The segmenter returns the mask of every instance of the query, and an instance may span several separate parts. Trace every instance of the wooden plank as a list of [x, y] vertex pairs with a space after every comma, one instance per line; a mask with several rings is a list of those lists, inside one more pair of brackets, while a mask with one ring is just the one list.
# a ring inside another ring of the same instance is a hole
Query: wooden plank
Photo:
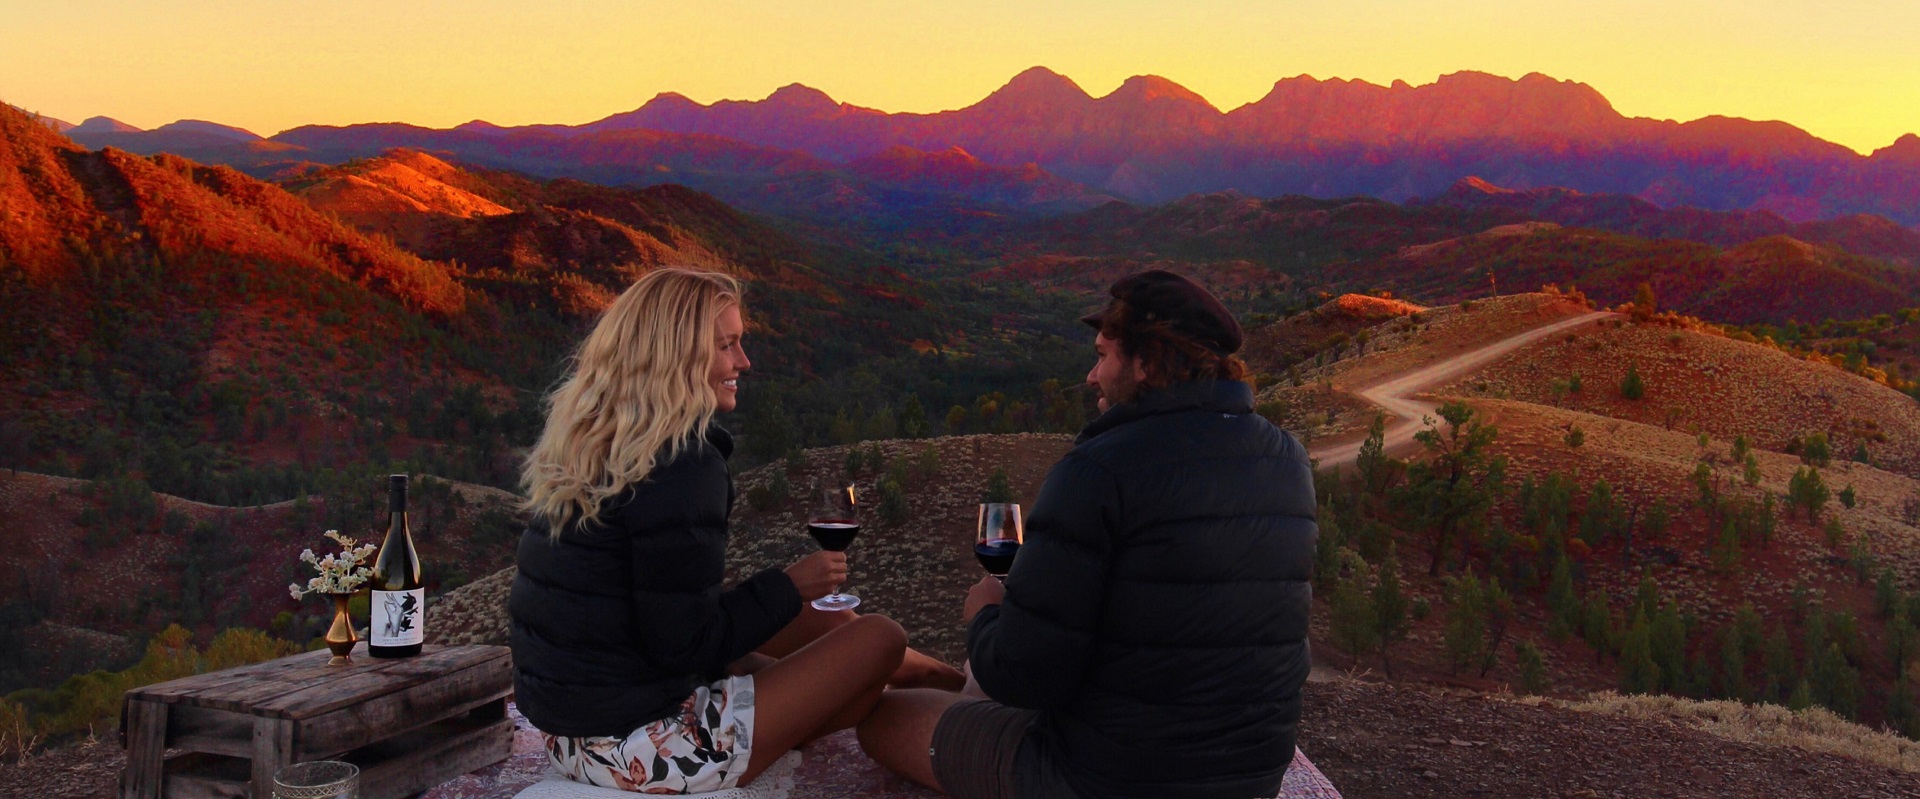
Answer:
[[299, 720], [301, 737], [295, 755], [303, 759], [319, 754], [348, 750], [380, 738], [399, 734], [436, 721], [461, 715], [474, 708], [494, 702], [502, 702], [512, 691], [512, 666], [504, 659], [495, 659], [409, 688], [340, 707], [321, 715]]
[[127, 760], [120, 779], [120, 795], [122, 799], [158, 799], [162, 795], [168, 712], [166, 704], [151, 701], [129, 700], [126, 705], [127, 723]]
[[250, 757], [252, 753], [252, 735], [254, 716], [244, 713], [182, 703], [168, 706], [167, 737], [170, 748], [238, 757]]
[[361, 766], [361, 799], [396, 799], [414, 794], [458, 776], [504, 759], [511, 754], [514, 724], [511, 720], [504, 719], [475, 725], [470, 719], [445, 721], [349, 754], [341, 758]]
[[475, 652], [480, 647], [451, 647], [412, 658], [393, 660], [378, 668], [343, 673], [336, 678], [320, 681], [300, 691], [251, 701], [251, 711], [261, 715], [289, 718], [310, 718], [391, 693], [404, 691], [444, 678], [448, 675], [473, 666], [486, 664], [505, 665], [510, 671], [510, 658], [503, 653]]
[[183, 678], [129, 690], [129, 696], [172, 703], [188, 696], [266, 681], [278, 681], [282, 673], [302, 670], [324, 665], [329, 656], [326, 651], [320, 650]]
[[165, 792], [166, 799], [248, 799], [250, 787], [250, 767], [247, 759], [195, 753], [189, 753], [169, 758], [166, 763]]
[[263, 799], [272, 795], [273, 776], [278, 769], [293, 762], [295, 724], [289, 720], [258, 717], [254, 721], [252, 741], [253, 749], [250, 766], [252, 795]]
[[350, 678], [360, 678], [386, 670], [393, 661], [376, 661], [367, 656], [367, 642], [353, 644], [353, 666], [327, 666], [325, 656], [299, 668], [277, 672], [271, 679], [193, 693], [180, 698], [181, 702], [243, 713], [259, 714], [258, 703], [300, 691], [314, 690], [315, 686], [337, 686]]

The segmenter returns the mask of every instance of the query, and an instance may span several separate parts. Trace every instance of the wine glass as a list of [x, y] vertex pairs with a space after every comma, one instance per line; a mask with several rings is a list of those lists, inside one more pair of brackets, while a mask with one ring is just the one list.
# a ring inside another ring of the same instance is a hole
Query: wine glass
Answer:
[[277, 770], [273, 776], [272, 799], [358, 799], [360, 769], [353, 764], [340, 761], [313, 761], [288, 765]]
[[[860, 530], [856, 499], [853, 485], [814, 490], [815, 506], [808, 521], [808, 532], [823, 550], [841, 552], [846, 550]], [[831, 595], [814, 600], [811, 604], [815, 609], [826, 611], [847, 610], [858, 606], [861, 600], [856, 596], [845, 594], [836, 586]]]
[[979, 507], [975, 554], [987, 572], [999, 580], [1004, 580], [1024, 539], [1024, 533], [1020, 505], [1012, 503], [983, 503]]

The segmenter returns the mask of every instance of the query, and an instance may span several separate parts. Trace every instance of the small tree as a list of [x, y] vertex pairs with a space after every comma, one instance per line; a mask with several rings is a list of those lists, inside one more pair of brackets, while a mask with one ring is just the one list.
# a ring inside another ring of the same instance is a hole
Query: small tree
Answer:
[[1368, 436], [1363, 442], [1356, 457], [1355, 465], [1363, 486], [1370, 494], [1385, 491], [1388, 468], [1388, 459], [1383, 455], [1385, 418], [1383, 414], [1375, 414], [1369, 428]]
[[1621, 692], [1632, 694], [1646, 694], [1655, 692], [1660, 688], [1661, 672], [1652, 655], [1651, 631], [1644, 615], [1636, 613], [1632, 623], [1623, 636], [1621, 648]]
[[1837, 495], [1843, 507], [1850, 509], [1854, 509], [1856, 502], [1856, 495], [1854, 487], [1849, 483]]
[[1637, 370], [1637, 365], [1630, 364], [1629, 369], [1620, 386], [1621, 397], [1634, 402], [1643, 398], [1645, 390], [1644, 382]]
[[1530, 642], [1520, 641], [1515, 643], [1515, 652], [1518, 669], [1518, 681], [1521, 692], [1529, 694], [1539, 694], [1548, 687], [1549, 681], [1540, 649]]
[[1633, 302], [1632, 318], [1637, 322], [1647, 322], [1657, 311], [1657, 301], [1650, 283], [1643, 282], [1637, 287]]
[[1562, 633], [1578, 626], [1581, 620], [1582, 607], [1574, 589], [1571, 574], [1571, 564], [1563, 552], [1555, 562], [1549, 582], [1546, 600], [1552, 619], [1550, 623], [1550, 632], [1556, 623]]
[[1383, 665], [1389, 678], [1393, 676], [1390, 658], [1390, 649], [1393, 644], [1406, 638], [1410, 630], [1409, 603], [1398, 576], [1399, 566], [1394, 548], [1389, 546], [1386, 557], [1380, 565], [1378, 578], [1374, 586], [1372, 596], [1372, 611]]
[[1670, 525], [1671, 519], [1671, 510], [1664, 497], [1655, 500], [1640, 518], [1640, 535], [1642, 540], [1650, 542], [1659, 540], [1664, 537]]
[[1365, 655], [1374, 651], [1380, 640], [1373, 606], [1368, 589], [1365, 569], [1356, 569], [1350, 576], [1339, 581], [1330, 600], [1330, 622], [1329, 631], [1335, 645], [1351, 653], [1357, 663]]
[[1447, 579], [1447, 591], [1450, 605], [1448, 619], [1443, 634], [1443, 647], [1455, 671], [1479, 665], [1485, 658], [1486, 635], [1488, 627], [1484, 586], [1476, 576], [1468, 573]]
[[1846, 530], [1838, 518], [1829, 518], [1823, 528], [1823, 535], [1830, 548], [1838, 550], [1846, 540]]
[[1757, 487], [1761, 481], [1762, 475], [1756, 455], [1748, 451], [1743, 458], [1743, 482], [1749, 487]]
[[1722, 530], [1712, 550], [1712, 564], [1715, 571], [1730, 573], [1738, 570], [1741, 560], [1740, 533], [1739, 527], [1735, 520], [1730, 519], [1722, 526]]
[[1876, 581], [1875, 602], [1876, 612], [1884, 618], [1890, 618], [1895, 614], [1896, 610], [1904, 612], [1904, 602], [1899, 593], [1895, 580], [1895, 576], [1891, 568], [1883, 568]]
[[878, 511], [881, 518], [887, 525], [898, 525], [906, 521], [909, 515], [908, 505], [904, 489], [898, 481], [891, 476], [879, 482], [880, 498]]
[[1806, 509], [1808, 521], [1814, 524], [1830, 497], [1830, 490], [1825, 484], [1817, 468], [1803, 467], [1797, 469], [1789, 483], [1788, 501], [1792, 505], [1796, 505]]
[[1009, 477], [1004, 468], [996, 467], [990, 476], [981, 501], [988, 503], [1008, 503], [1014, 501], [1014, 493]]
[[1433, 545], [1428, 575], [1437, 577], [1449, 545], [1462, 530], [1478, 529], [1484, 522], [1495, 500], [1504, 492], [1505, 458], [1489, 451], [1499, 431], [1474, 419], [1475, 411], [1460, 401], [1445, 403], [1438, 411], [1447, 428], [1429, 418], [1425, 429], [1414, 435], [1430, 457], [1408, 469], [1408, 481], [1398, 496], [1428, 533]]
[[1808, 435], [1800, 440], [1799, 454], [1803, 463], [1810, 467], [1819, 468], [1827, 468], [1831, 462], [1831, 446], [1825, 433], [1816, 432]]
[[1576, 425], [1570, 425], [1569, 429], [1564, 438], [1565, 443], [1569, 448], [1576, 449], [1583, 445], [1585, 438], [1583, 429]]
[[1605, 655], [1612, 653], [1616, 650], [1616, 635], [1611, 611], [1604, 594], [1597, 589], [1589, 591], [1582, 618], [1582, 636], [1596, 651], [1596, 663]]

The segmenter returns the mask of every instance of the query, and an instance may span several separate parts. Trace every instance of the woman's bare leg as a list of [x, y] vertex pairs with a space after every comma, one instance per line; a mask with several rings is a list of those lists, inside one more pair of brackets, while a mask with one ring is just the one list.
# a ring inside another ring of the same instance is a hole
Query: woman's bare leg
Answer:
[[[826, 633], [860, 617], [852, 610], [826, 612], [803, 606], [799, 616], [756, 651], [777, 658], [785, 658]], [[965, 679], [957, 669], [909, 647], [900, 666], [887, 681], [888, 686], [898, 688], [939, 688], [945, 690], [958, 690]]]
[[934, 730], [942, 714], [952, 705], [969, 699], [953, 692], [927, 689], [886, 691], [872, 711], [857, 727], [861, 748], [877, 762], [890, 770], [927, 787], [944, 791], [934, 775], [930, 753]]
[[749, 762], [739, 784], [747, 784], [788, 751], [818, 735], [847, 727], [868, 714], [876, 703], [889, 676], [898, 668], [905, 649], [905, 632], [896, 622], [881, 616], [864, 616], [843, 623], [821, 635], [818, 639], [755, 673], [755, 720]]

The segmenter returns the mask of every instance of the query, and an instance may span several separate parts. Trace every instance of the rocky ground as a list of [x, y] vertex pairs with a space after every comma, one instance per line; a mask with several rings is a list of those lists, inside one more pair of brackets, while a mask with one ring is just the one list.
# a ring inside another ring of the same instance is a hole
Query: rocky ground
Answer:
[[1758, 797], [1824, 799], [1843, 797], [1920, 797], [1920, 773], [1792, 747], [1734, 741], [1663, 719], [1640, 719], [1584, 712], [1553, 704], [1526, 704], [1483, 694], [1459, 694], [1389, 684], [1336, 680], [1309, 684], [1299, 744], [1346, 797], [1372, 799], [1479, 797], [1521, 799], [1544, 797]]

